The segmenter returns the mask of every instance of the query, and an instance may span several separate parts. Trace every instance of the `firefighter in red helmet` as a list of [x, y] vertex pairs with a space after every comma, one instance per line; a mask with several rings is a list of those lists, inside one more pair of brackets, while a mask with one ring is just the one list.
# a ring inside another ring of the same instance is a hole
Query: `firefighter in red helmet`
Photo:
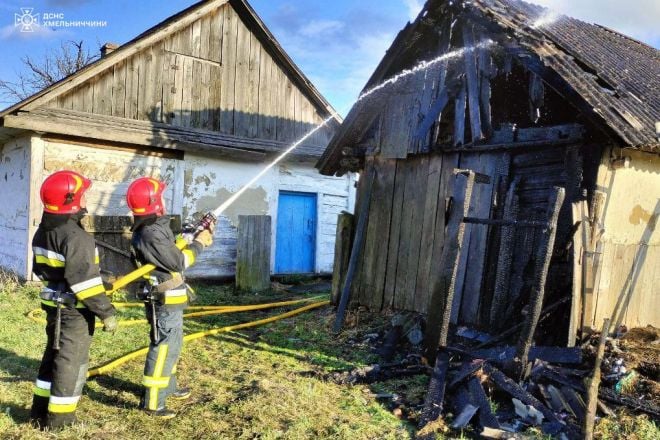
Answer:
[[117, 326], [114, 308], [105, 293], [99, 270], [99, 258], [93, 237], [82, 228], [79, 221], [86, 212], [85, 193], [91, 185], [90, 180], [73, 171], [59, 171], [47, 177], [42, 185], [40, 195], [45, 210], [32, 242], [33, 256], [33, 272], [42, 280], [41, 305], [46, 314], [47, 345], [41, 363], [35, 385], [30, 419], [39, 427], [59, 428], [76, 422], [75, 412], [87, 376], [89, 349], [97, 315], [103, 322], [105, 331], [114, 332]]
[[212, 228], [201, 231], [183, 250], [176, 246], [176, 240], [169, 225], [170, 219], [166, 216], [163, 196], [166, 186], [164, 182], [145, 176], [132, 182], [128, 189], [126, 197], [127, 203], [134, 216], [132, 246], [136, 263], [140, 265], [151, 263], [157, 268], [147, 275], [142, 298], [145, 302], [145, 311], [151, 326], [151, 341], [145, 364], [143, 380], [144, 390], [140, 405], [148, 414], [165, 419], [175, 417], [176, 413], [166, 408], [166, 398], [186, 399], [191, 395], [190, 388], [177, 388], [176, 366], [183, 343], [183, 312], [189, 301], [188, 288], [181, 273], [194, 262], [197, 254], [212, 244]]

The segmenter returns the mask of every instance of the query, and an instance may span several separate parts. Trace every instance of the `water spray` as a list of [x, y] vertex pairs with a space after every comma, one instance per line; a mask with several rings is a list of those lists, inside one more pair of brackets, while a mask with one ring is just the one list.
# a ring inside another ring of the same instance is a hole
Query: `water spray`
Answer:
[[308, 132], [300, 139], [290, 146], [265, 167], [249, 181], [234, 194], [230, 197], [212, 212], [217, 218], [221, 214], [241, 196], [244, 192], [264, 175], [273, 167], [282, 160], [296, 148], [311, 136], [326, 125], [331, 120], [335, 118], [335, 114], [328, 117], [313, 129]]
[[[330, 122], [333, 118], [337, 118], [337, 112], [332, 114], [298, 140], [291, 145], [266, 166], [235, 193], [214, 210], [205, 214], [202, 219], [192, 226], [188, 232], [187, 240], [176, 245], [182, 249], [186, 246], [186, 241], [190, 242], [196, 234], [205, 229], [212, 229], [218, 217], [258, 180], [311, 136]], [[466, 52], [491, 46], [494, 42], [489, 39], [483, 41], [476, 45], [455, 50], [429, 60], [422, 61], [413, 67], [405, 70], [360, 94], [353, 105], [357, 104], [369, 96], [386, 87], [394, 84], [406, 77], [426, 70], [442, 62], [464, 55]], [[114, 282], [111, 289], [106, 293], [111, 293], [140, 278], [155, 269], [154, 265], [146, 264]]]

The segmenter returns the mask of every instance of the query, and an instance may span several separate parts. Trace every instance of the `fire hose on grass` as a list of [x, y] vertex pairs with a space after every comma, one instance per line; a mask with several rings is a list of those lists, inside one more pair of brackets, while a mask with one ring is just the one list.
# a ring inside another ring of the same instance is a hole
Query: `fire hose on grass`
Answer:
[[[183, 341], [187, 342], [205, 337], [251, 327], [263, 325], [300, 314], [309, 310], [329, 305], [329, 300], [320, 301], [274, 316], [249, 322], [214, 328], [184, 336]], [[318, 295], [317, 297], [273, 303], [239, 306], [198, 306], [188, 307], [194, 312], [185, 314], [183, 318], [191, 318], [221, 314], [259, 310], [298, 304], [319, 299]], [[148, 353], [148, 347], [143, 347], [113, 360], [105, 364], [88, 371], [87, 377], [90, 378], [107, 373], [132, 360]], [[35, 309], [28, 313], [28, 317], [37, 323], [45, 323], [45, 319], [39, 317], [41, 309]], [[135, 319], [118, 322], [120, 326], [130, 326], [147, 323], [147, 319]], [[141, 307], [143, 303], [113, 303], [117, 308]], [[103, 325], [97, 322], [97, 328]]]

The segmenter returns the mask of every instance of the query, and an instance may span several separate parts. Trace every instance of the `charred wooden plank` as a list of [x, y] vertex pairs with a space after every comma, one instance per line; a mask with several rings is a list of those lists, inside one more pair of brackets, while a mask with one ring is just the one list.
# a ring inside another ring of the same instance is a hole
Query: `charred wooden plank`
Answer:
[[474, 416], [479, 409], [478, 407], [468, 403], [459, 410], [460, 412], [457, 411], [458, 414], [454, 420], [451, 426], [454, 429], [458, 429], [465, 428], [470, 421]]
[[350, 294], [351, 285], [353, 280], [363, 245], [366, 227], [368, 212], [368, 208], [371, 196], [371, 191], [375, 175], [375, 168], [370, 168], [367, 177], [367, 185], [361, 201], [358, 221], [347, 272], [333, 329], [335, 333], [339, 332], [342, 326]]
[[331, 303], [337, 306], [348, 267], [352, 242], [354, 219], [353, 214], [346, 212], [342, 212], [338, 217], [336, 232], [335, 251], [333, 270], [331, 297]]
[[[501, 234], [496, 273], [495, 286], [490, 312], [489, 320], [491, 327], [498, 329], [503, 327], [501, 321], [504, 310], [504, 305], [506, 301], [511, 273], [510, 269], [511, 267], [513, 244], [515, 235], [515, 229], [508, 225], [501, 229]], [[510, 221], [517, 220], [518, 212], [518, 198], [516, 194], [516, 189], [518, 185], [518, 179], [514, 179], [507, 192], [504, 205], [502, 220]]]
[[479, 360], [475, 360], [475, 361], [463, 363], [460, 369], [454, 376], [448, 386], [448, 390], [452, 390], [462, 383], [465, 380], [469, 378], [482, 368], [483, 362]]
[[[487, 48], [483, 47], [479, 49], [480, 90], [480, 100], [481, 120], [483, 133], [487, 136], [491, 134], [492, 130], [491, 119], [491, 106], [490, 102], [491, 96], [491, 88], [490, 79], [494, 76], [495, 67], [490, 52]], [[485, 40], [485, 36], [481, 33], [480, 36], [481, 40]]]
[[450, 98], [446, 86], [440, 93], [429, 110], [418, 128], [413, 140], [419, 142], [423, 142], [427, 137], [432, 126], [448, 103]]
[[490, 219], [482, 218], [466, 217], [462, 220], [466, 223], [486, 225], [503, 226], [510, 226], [522, 228], [543, 228], [548, 226], [548, 223], [543, 221], [527, 221], [523, 220], [503, 219]]
[[529, 312], [519, 338], [517, 356], [519, 360], [518, 371], [522, 378], [525, 374], [529, 352], [532, 345], [534, 334], [541, 314], [547, 276], [551, 258], [553, 252], [558, 220], [560, 209], [564, 200], [565, 190], [560, 187], [555, 187], [548, 201], [547, 219], [548, 217], [549, 227], [543, 231], [541, 241], [537, 248], [535, 258], [536, 262], [534, 284], [531, 294], [531, 300], [529, 306]]
[[550, 395], [553, 402], [553, 406], [557, 406], [559, 408], [555, 411], [563, 411], [575, 417], [573, 410], [566, 400], [564, 396], [559, 389], [552, 385], [547, 385], [547, 391]]
[[561, 389], [562, 394], [574, 413], [578, 422], [578, 423], [582, 424], [585, 419], [586, 407], [584, 402], [581, 396], [572, 388], [564, 385]]
[[560, 401], [549, 391], [547, 387], [541, 384], [537, 384], [538, 389], [540, 393], [543, 397], [548, 407], [557, 413], [563, 411], [564, 408]]
[[441, 349], [438, 353], [424, 404], [420, 417], [419, 427], [422, 428], [431, 422], [436, 420], [441, 415], [443, 408], [446, 385], [448, 366], [449, 368], [449, 355], [447, 351]]
[[491, 410], [490, 403], [478, 377], [472, 377], [468, 382], [468, 390], [472, 399], [472, 404], [479, 407], [478, 415], [479, 419], [479, 423], [482, 428], [488, 427], [495, 428], [499, 428], [500, 426], [499, 422]]
[[[543, 346], [532, 346], [529, 351], [529, 360], [532, 361], [536, 359], [554, 363], [575, 364], [580, 364], [582, 361], [582, 352], [580, 348], [576, 348]], [[487, 349], [483, 349], [472, 351], [471, 354], [478, 358], [500, 362], [505, 362], [513, 360], [516, 355], [516, 347], [512, 346], [505, 346]]]
[[467, 92], [464, 80], [462, 85], [459, 89], [459, 92], [454, 102], [455, 107], [454, 116], [455, 116], [454, 123], [453, 142], [453, 146], [457, 147], [465, 144], [465, 119], [467, 96]]
[[471, 136], [471, 141], [474, 143], [483, 139], [483, 135], [481, 126], [480, 103], [479, 78], [477, 70], [475, 50], [474, 33], [472, 28], [468, 26], [463, 26], [463, 43], [465, 50], [464, 57], [465, 71], [467, 83]]
[[441, 258], [442, 270], [441, 276], [435, 281], [431, 291], [429, 310], [441, 312], [430, 314], [428, 321], [425, 347], [428, 354], [433, 359], [438, 346], [446, 346], [448, 331], [458, 267], [457, 266], [460, 257], [460, 253], [464, 245], [463, 240], [466, 225], [461, 221], [468, 213], [474, 182], [474, 173], [470, 172], [467, 177], [459, 174], [454, 178], [453, 203], [450, 209], [450, 217], [448, 223], [445, 242]]
[[615, 391], [609, 388], [599, 388], [599, 397], [603, 400], [610, 402], [617, 405], [624, 406], [636, 411], [645, 413], [652, 416], [656, 420], [660, 420], [660, 407], [647, 400], [642, 400], [632, 397], [616, 393]]
[[536, 380], [540, 380], [545, 379], [553, 382], [559, 385], [568, 386], [580, 392], [584, 392], [585, 388], [581, 380], [571, 376], [559, 372], [549, 365], [545, 364], [538, 368], [534, 368], [532, 372], [532, 377]]
[[486, 362], [484, 365], [484, 370], [488, 375], [488, 376], [499, 388], [527, 405], [530, 405], [542, 413], [548, 422], [558, 422], [556, 415], [546, 406], [523, 388], [499, 370]]

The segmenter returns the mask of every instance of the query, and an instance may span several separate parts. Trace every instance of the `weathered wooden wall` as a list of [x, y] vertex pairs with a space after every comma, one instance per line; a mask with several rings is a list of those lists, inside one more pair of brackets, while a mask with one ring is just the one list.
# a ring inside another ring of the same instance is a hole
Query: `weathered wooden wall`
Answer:
[[260, 292], [270, 289], [270, 266], [271, 244], [271, 216], [263, 216], [241, 215], [239, 218], [237, 252], [236, 269], [236, 288], [241, 291]]
[[[530, 152], [468, 152], [411, 156], [406, 159], [384, 159], [377, 156], [367, 163], [377, 169], [369, 210], [366, 242], [352, 289], [353, 300], [376, 309], [389, 308], [428, 312], [429, 291], [442, 264], [440, 258], [445, 238], [445, 217], [452, 173], [455, 168], [471, 169], [488, 177], [488, 182], [477, 183], [473, 190], [469, 216], [481, 218], [501, 218], [502, 197], [513, 180], [518, 179], [517, 193], [520, 205], [519, 219], [544, 220], [548, 196], [553, 186], [569, 186], [570, 176], [577, 173], [578, 162], [569, 163], [572, 158], [562, 146]], [[452, 322], [477, 325], [488, 323], [497, 265], [498, 242], [495, 238], [496, 228], [483, 225], [467, 224], [465, 230], [464, 245], [459, 264]], [[527, 302], [528, 285], [532, 278], [528, 268], [539, 231], [522, 227], [514, 232], [511, 278], [506, 287], [505, 308], [497, 321], [504, 327], [508, 319], [519, 315], [523, 305]], [[549, 276], [548, 301], [566, 293], [565, 287], [570, 289], [570, 264], [556, 260]], [[561, 211], [556, 249], [565, 249], [570, 236], [570, 208]]]
[[[284, 141], [294, 141], [323, 120], [318, 111], [241, 19], [228, 2], [196, 20], [190, 25], [120, 62], [69, 92], [48, 103], [52, 107], [139, 120], [168, 123], [174, 126], [198, 128], [244, 137]], [[330, 129], [321, 129], [309, 139], [309, 144], [321, 146], [327, 145]]]
[[0, 267], [14, 272], [23, 278], [27, 278], [29, 273], [27, 249], [31, 239], [29, 232], [30, 203], [27, 195], [30, 190], [30, 172], [31, 140], [29, 136], [25, 136], [0, 145], [0, 194], [2, 194], [2, 208], [0, 212], [0, 233], [3, 238], [3, 244], [0, 248]]

